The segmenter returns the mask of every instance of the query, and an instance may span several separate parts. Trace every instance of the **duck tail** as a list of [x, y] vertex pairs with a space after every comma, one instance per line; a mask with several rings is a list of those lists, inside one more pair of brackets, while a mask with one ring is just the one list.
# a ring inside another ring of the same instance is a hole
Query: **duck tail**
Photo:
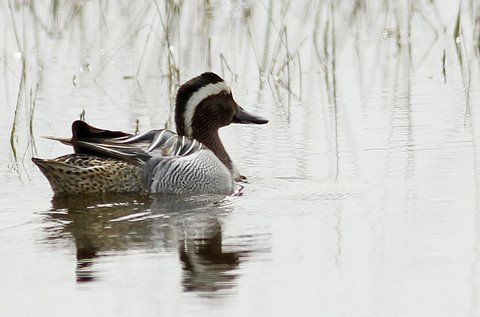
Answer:
[[50, 159], [32, 158], [33, 163], [36, 165], [45, 176], [50, 183], [51, 187], [55, 194], [69, 193], [73, 193], [72, 191], [75, 187], [74, 185], [75, 179], [80, 173], [80, 168], [66, 164], [58, 161], [54, 159]]

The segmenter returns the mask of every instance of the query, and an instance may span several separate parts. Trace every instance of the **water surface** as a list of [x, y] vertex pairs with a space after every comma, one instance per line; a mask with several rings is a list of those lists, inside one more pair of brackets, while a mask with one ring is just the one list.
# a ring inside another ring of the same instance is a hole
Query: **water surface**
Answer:
[[[0, 285], [0, 315], [205, 315], [452, 316], [479, 316], [480, 245], [478, 141], [479, 137], [479, 1], [379, 1], [374, 4], [361, 1], [183, 1], [6, 1], [0, 2], [0, 142]], [[216, 71], [230, 83], [238, 104], [271, 120], [267, 126], [228, 126], [221, 131], [225, 146], [248, 181], [240, 197], [197, 196], [193, 197], [118, 195], [54, 198], [47, 181], [30, 160], [31, 156], [54, 157], [69, 153], [68, 147], [40, 138], [44, 135], [68, 136], [71, 122], [81, 117], [95, 126], [130, 132], [166, 127], [171, 128], [175, 92], [179, 84], [206, 70]]]

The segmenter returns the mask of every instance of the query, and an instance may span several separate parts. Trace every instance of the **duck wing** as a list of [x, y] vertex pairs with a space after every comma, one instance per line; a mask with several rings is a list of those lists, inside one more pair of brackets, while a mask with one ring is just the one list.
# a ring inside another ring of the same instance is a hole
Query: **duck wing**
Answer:
[[201, 143], [193, 139], [183, 136], [179, 136], [175, 133], [169, 130], [164, 129], [152, 130], [136, 135], [129, 134], [121, 131], [115, 131], [99, 129], [89, 125], [83, 121], [77, 120], [72, 125], [72, 138], [68, 139], [51, 137], [47, 138], [59, 141], [65, 144], [73, 146], [76, 154], [87, 154], [102, 157], [109, 157], [128, 162], [135, 165], [142, 165], [154, 157], [160, 157], [171, 158], [187, 156], [194, 153], [204, 147]]

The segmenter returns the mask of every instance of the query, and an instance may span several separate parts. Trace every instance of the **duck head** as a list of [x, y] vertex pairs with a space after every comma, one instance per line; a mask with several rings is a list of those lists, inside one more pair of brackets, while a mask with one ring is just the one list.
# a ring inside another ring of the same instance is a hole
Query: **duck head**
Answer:
[[221, 77], [214, 73], [208, 72], [192, 79], [182, 85], [177, 94], [175, 119], [178, 134], [188, 136], [197, 139], [203, 134], [208, 134], [215, 132], [219, 129], [232, 123], [251, 124], [264, 124], [269, 121], [257, 115], [250, 114], [246, 111], [235, 102], [230, 88]]
[[176, 99], [175, 120], [178, 134], [194, 138], [199, 141], [213, 151], [216, 155], [230, 170], [236, 180], [240, 177], [230, 158], [224, 148], [218, 135], [218, 130], [222, 127], [235, 123], [246, 124], [266, 124], [268, 120], [256, 115], [247, 112], [235, 102], [230, 88], [221, 77], [214, 73], [207, 72], [188, 81], [179, 88]]

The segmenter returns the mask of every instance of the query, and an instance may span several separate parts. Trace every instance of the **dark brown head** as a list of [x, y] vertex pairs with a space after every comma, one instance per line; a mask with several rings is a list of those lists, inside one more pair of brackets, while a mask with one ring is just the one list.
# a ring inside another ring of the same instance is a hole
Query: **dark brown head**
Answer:
[[232, 123], [239, 123], [264, 124], [268, 122], [266, 119], [250, 114], [241, 108], [234, 100], [229, 86], [224, 82], [222, 78], [213, 73], [203, 73], [203, 74], [190, 80], [181, 86], [177, 94], [175, 118], [178, 134], [192, 137], [196, 137], [199, 133], [208, 134]]

